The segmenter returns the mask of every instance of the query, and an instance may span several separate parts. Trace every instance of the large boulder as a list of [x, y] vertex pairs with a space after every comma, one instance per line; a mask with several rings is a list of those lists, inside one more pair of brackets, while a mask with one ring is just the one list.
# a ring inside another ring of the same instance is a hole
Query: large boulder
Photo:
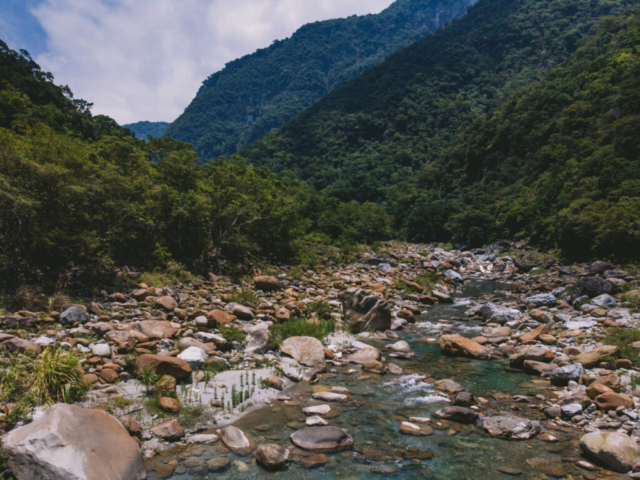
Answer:
[[541, 432], [541, 426], [538, 421], [533, 421], [520, 417], [512, 415], [506, 415], [502, 416], [496, 416], [484, 419], [482, 426], [489, 433], [494, 436], [512, 440], [526, 440]]
[[3, 447], [6, 452], [9, 466], [15, 477], [21, 480], [141, 480], [146, 477], [142, 454], [137, 444], [131, 437], [120, 422], [103, 410], [93, 410], [65, 404], [57, 404], [45, 411], [43, 415], [35, 421], [12, 431], [3, 438]]
[[145, 321], [135, 322], [130, 325], [130, 329], [138, 332], [150, 339], [166, 339], [171, 338], [176, 334], [177, 330], [170, 321], [154, 320], [143, 320]]
[[356, 288], [348, 288], [342, 295], [342, 303], [345, 322], [352, 333], [358, 333], [366, 331], [387, 331], [391, 326], [391, 312], [388, 303], [381, 298], [374, 295], [368, 295], [364, 290]]
[[482, 360], [486, 360], [490, 359], [491, 355], [487, 349], [476, 342], [475, 341], [460, 335], [442, 335], [439, 340], [439, 345], [443, 352], [452, 355], [460, 355]]
[[523, 368], [524, 363], [526, 360], [530, 360], [547, 363], [551, 362], [554, 358], [553, 352], [543, 347], [527, 347], [519, 350], [514, 354], [509, 357], [510, 367], [519, 369]]
[[512, 256], [514, 263], [520, 270], [527, 272], [536, 268], [547, 268], [551, 266], [555, 263], [555, 258], [551, 255], [543, 254], [532, 251], [527, 251], [523, 252], [518, 252]]
[[549, 378], [552, 384], [558, 386], [566, 386], [571, 381], [575, 381], [577, 382], [584, 373], [584, 369], [582, 363], [573, 363], [575, 364], [566, 365], [555, 369], [550, 373]]
[[41, 346], [35, 343], [28, 340], [17, 337], [13, 337], [3, 342], [2, 345], [5, 349], [12, 352], [23, 353], [27, 353], [33, 355], [37, 355], [42, 351]]
[[607, 271], [612, 269], [613, 271], [614, 267], [611, 263], [604, 261], [599, 260], [601, 261], [596, 261], [591, 264], [590, 267], [589, 272], [592, 274], [602, 274]]
[[551, 307], [556, 305], [557, 299], [553, 294], [549, 293], [544, 293], [532, 296], [525, 299], [525, 302], [527, 305], [532, 304], [536, 307], [540, 307], [544, 306]]
[[256, 325], [248, 325], [244, 327], [243, 331], [248, 334], [247, 341], [247, 345], [244, 353], [250, 355], [256, 353], [261, 354], [265, 352], [267, 348], [269, 333], [269, 323], [263, 322]]
[[252, 308], [233, 302], [226, 305], [225, 308], [226, 311], [239, 319], [244, 320], [251, 320], [255, 317], [255, 313]]
[[277, 278], [270, 276], [258, 276], [253, 278], [256, 289], [261, 290], [267, 292], [279, 290], [281, 288], [280, 283]]
[[71, 306], [60, 314], [59, 321], [64, 325], [73, 325], [74, 323], [78, 323], [83, 324], [89, 322], [89, 317], [86, 312], [79, 307], [75, 306]]
[[601, 306], [609, 308], [615, 308], [618, 303], [616, 299], [612, 296], [608, 294], [604, 294], [594, 298], [590, 302], [590, 304], [595, 305]]
[[253, 448], [252, 441], [247, 437], [243, 431], [236, 427], [232, 426], [228, 426], [218, 430], [218, 433], [220, 438], [227, 448], [233, 451], [244, 452], [250, 452]]
[[345, 357], [344, 360], [347, 362], [362, 365], [375, 361], [379, 361], [381, 357], [381, 352], [377, 348], [371, 347], [365, 347]]
[[155, 304], [156, 302], [156, 305], [161, 307], [169, 311], [172, 311], [178, 307], [178, 303], [173, 297], [169, 296], [163, 296], [161, 297], [156, 299]]
[[126, 353], [130, 353], [134, 349], [137, 342], [135, 337], [126, 331], [110, 331], [105, 334], [104, 338], [109, 342], [115, 345], [119, 353], [123, 354]]
[[612, 357], [618, 357], [620, 354], [620, 348], [616, 346], [606, 345], [605, 346], [587, 351], [580, 354], [575, 358], [575, 363], [581, 363], [584, 368], [592, 368]]
[[313, 451], [318, 453], [336, 451], [347, 449], [353, 445], [353, 439], [343, 430], [335, 426], [323, 426], [319, 427], [308, 427], [297, 431], [289, 437], [296, 446], [305, 450]]
[[435, 414], [438, 417], [442, 419], [465, 424], [473, 424], [477, 421], [479, 417], [478, 413], [471, 409], [460, 406], [449, 406], [437, 411]]
[[190, 346], [180, 353], [177, 358], [186, 362], [189, 364], [192, 370], [198, 369], [204, 365], [208, 358], [206, 353], [203, 349], [196, 346]]
[[481, 307], [480, 313], [485, 320], [492, 323], [504, 324], [510, 321], [519, 319], [522, 315], [520, 311], [516, 309], [497, 305], [492, 303], [487, 303]]
[[640, 456], [640, 448], [632, 438], [622, 433], [614, 432], [606, 432], [596, 431], [582, 436], [579, 443], [582, 450], [587, 454], [601, 461], [617, 472], [625, 473], [631, 470], [638, 460]]
[[580, 279], [576, 285], [573, 293], [578, 297], [584, 295], [591, 297], [597, 297], [604, 294], [613, 294], [618, 293], [620, 287], [605, 279], [594, 276], [588, 276]]
[[144, 354], [139, 356], [136, 362], [136, 367], [138, 372], [142, 372], [145, 368], [150, 368], [160, 375], [169, 375], [179, 380], [188, 378], [193, 370], [187, 361], [178, 358], [162, 355]]
[[280, 348], [282, 352], [294, 358], [299, 363], [306, 366], [314, 368], [323, 368], [325, 365], [325, 360], [324, 347], [320, 341], [312, 337], [291, 337], [284, 340]]

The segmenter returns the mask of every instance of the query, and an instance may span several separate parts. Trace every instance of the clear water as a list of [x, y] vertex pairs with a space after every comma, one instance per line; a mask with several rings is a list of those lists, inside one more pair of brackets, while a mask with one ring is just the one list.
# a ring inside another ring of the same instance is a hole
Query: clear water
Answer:
[[[294, 448], [288, 467], [276, 474], [264, 471], [256, 465], [252, 455], [242, 456], [230, 452], [220, 443], [209, 446], [194, 446], [171, 451], [147, 462], [150, 480], [168, 478], [172, 480], [211, 479], [260, 479], [274, 477], [284, 479], [374, 479], [392, 477], [403, 479], [417, 478], [462, 480], [522, 478], [527, 479], [569, 478], [596, 478], [576, 466], [575, 461], [579, 456], [576, 431], [568, 428], [550, 432], [560, 440], [554, 443], [538, 439], [522, 442], [510, 442], [491, 437], [476, 427], [450, 423], [436, 426], [434, 435], [425, 437], [408, 436], [399, 433], [400, 422], [412, 416], [428, 417], [435, 411], [449, 403], [440, 402], [432, 386], [420, 381], [426, 374], [438, 379], [448, 378], [462, 384], [469, 391], [490, 401], [484, 409], [484, 415], [510, 411], [531, 418], [543, 419], [537, 410], [513, 411], [515, 403], [505, 400], [506, 395], [544, 393], [546, 381], [524, 374], [505, 371], [505, 362], [501, 360], [480, 361], [442, 356], [438, 345], [416, 342], [420, 338], [431, 335], [438, 320], [448, 320], [453, 329], [469, 337], [478, 335], [477, 325], [463, 317], [466, 304], [438, 305], [418, 320], [422, 323], [411, 329], [400, 333], [401, 338], [408, 341], [416, 354], [412, 360], [389, 359], [406, 370], [404, 376], [349, 375], [345, 373], [350, 367], [338, 367], [335, 373], [325, 374], [317, 385], [299, 384], [288, 394], [301, 401], [302, 406], [286, 406], [280, 402], [249, 414], [235, 423], [257, 444], [274, 443], [284, 446], [292, 446], [288, 436], [304, 425], [305, 417], [301, 408], [318, 403], [310, 399], [311, 392], [334, 386], [346, 386], [353, 394], [350, 401], [336, 406], [338, 414], [327, 421], [344, 429], [354, 438], [354, 450], [328, 454], [329, 460], [325, 465], [309, 469], [301, 463], [310, 453]], [[493, 294], [502, 285], [490, 282], [467, 285], [460, 296], [476, 298]], [[215, 457], [227, 457], [232, 463], [223, 473], [207, 471], [207, 462]], [[373, 346], [382, 347], [389, 342], [369, 341]], [[173, 461], [179, 463], [173, 470], [168, 463]]]

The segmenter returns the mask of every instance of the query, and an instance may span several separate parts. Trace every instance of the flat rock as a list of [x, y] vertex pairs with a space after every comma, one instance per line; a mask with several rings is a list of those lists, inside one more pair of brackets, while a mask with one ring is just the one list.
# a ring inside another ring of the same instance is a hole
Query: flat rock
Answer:
[[325, 361], [324, 348], [321, 342], [315, 338], [311, 337], [291, 337], [284, 340], [280, 348], [282, 352], [294, 358], [299, 363], [306, 366], [316, 368], [321, 368], [325, 366]]
[[192, 369], [188, 362], [178, 358], [161, 355], [144, 354], [139, 356], [136, 362], [137, 371], [140, 372], [146, 368], [151, 368], [158, 374], [162, 376], [167, 375], [171, 376], [179, 380], [187, 378], [191, 375]]
[[293, 443], [300, 448], [307, 450], [321, 453], [342, 450], [350, 448], [353, 444], [353, 439], [346, 432], [339, 428], [334, 426], [322, 426], [320, 427], [307, 427], [296, 432], [290, 436]]
[[473, 358], [481, 360], [488, 360], [491, 356], [490, 352], [484, 347], [473, 340], [459, 335], [441, 335], [439, 342], [440, 347], [443, 352], [452, 355], [459, 355]]
[[434, 432], [432, 428], [425, 424], [418, 424], [410, 422], [403, 421], [400, 426], [400, 432], [405, 434], [417, 436], [428, 436], [433, 434]]
[[581, 363], [585, 369], [591, 368], [595, 367], [610, 357], [617, 357], [620, 353], [620, 348], [616, 346], [607, 345], [602, 347], [590, 350], [577, 355], [575, 359], [575, 363]]
[[232, 426], [228, 426], [218, 430], [218, 435], [227, 448], [233, 451], [250, 451], [252, 448], [252, 444], [250, 440], [243, 431], [236, 427]]
[[347, 400], [347, 395], [331, 392], [317, 392], [312, 394], [312, 398], [323, 401], [338, 401], [342, 402]]
[[579, 443], [582, 450], [589, 455], [598, 459], [617, 472], [625, 473], [631, 470], [638, 460], [640, 456], [640, 448], [632, 438], [622, 433], [614, 432], [593, 432], [582, 436]]
[[541, 432], [541, 427], [539, 422], [512, 415], [506, 415], [502, 416], [496, 416], [484, 419], [482, 426], [491, 435], [511, 440], [525, 440], [530, 438]]

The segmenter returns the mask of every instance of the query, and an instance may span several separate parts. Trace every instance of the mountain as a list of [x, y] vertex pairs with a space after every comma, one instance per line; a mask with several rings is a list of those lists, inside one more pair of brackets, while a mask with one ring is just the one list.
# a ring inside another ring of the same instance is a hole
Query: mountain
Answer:
[[166, 122], [156, 122], [143, 121], [134, 123], [131, 124], [123, 125], [123, 127], [128, 129], [134, 133], [136, 137], [140, 140], [147, 140], [148, 135], [158, 138], [163, 136], [170, 123]]
[[[469, 9], [465, 17], [395, 54], [326, 97], [291, 121], [241, 152], [252, 164], [269, 166], [274, 171], [291, 170], [328, 196], [349, 200], [382, 202], [394, 217], [396, 232], [412, 241], [445, 241], [453, 239], [475, 245], [502, 236], [531, 236], [549, 246], [560, 245], [559, 235], [532, 235], [532, 228], [525, 228], [529, 218], [524, 216], [516, 227], [493, 228], [500, 212], [483, 205], [477, 218], [467, 211], [468, 205], [489, 200], [500, 202], [504, 192], [500, 189], [492, 191], [489, 199], [475, 196], [477, 185], [493, 185], [485, 177], [485, 168], [468, 168], [469, 158], [463, 153], [483, 125], [479, 123], [499, 107], [528, 93], [527, 87], [541, 81], [597, 32], [599, 23], [608, 16], [621, 15], [638, 2], [622, 0], [483, 0]], [[521, 118], [508, 116], [503, 121], [506, 129]], [[509, 173], [516, 180], [522, 170], [516, 169]], [[492, 158], [498, 165], [492, 171], [500, 171], [503, 164]], [[527, 177], [529, 182], [537, 178], [538, 173]], [[451, 149], [459, 153], [454, 162]]]
[[275, 42], [269, 47], [229, 63], [224, 69], [205, 80], [195, 98], [180, 117], [167, 129], [166, 134], [172, 138], [191, 143], [202, 160], [235, 153], [244, 146], [260, 138], [274, 128], [280, 126], [342, 84], [396, 51], [435, 31], [452, 20], [464, 15], [468, 7], [478, 0], [398, 0], [380, 14], [325, 21], [305, 25], [287, 39]]

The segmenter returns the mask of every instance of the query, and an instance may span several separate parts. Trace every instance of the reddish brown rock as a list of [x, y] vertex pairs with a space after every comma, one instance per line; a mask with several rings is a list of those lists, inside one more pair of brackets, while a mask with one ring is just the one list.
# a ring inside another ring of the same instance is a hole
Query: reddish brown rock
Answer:
[[486, 348], [474, 341], [460, 335], [441, 335], [439, 343], [443, 352], [452, 355], [460, 355], [482, 360], [488, 360], [491, 356], [489, 352]]
[[519, 339], [522, 344], [525, 345], [535, 344], [538, 340], [540, 336], [549, 332], [546, 325], [541, 325], [535, 329], [522, 335]]
[[189, 377], [192, 370], [189, 364], [185, 361], [174, 357], [159, 355], [144, 354], [139, 356], [136, 362], [137, 371], [140, 372], [146, 368], [150, 368], [160, 375], [169, 375], [179, 380]]

